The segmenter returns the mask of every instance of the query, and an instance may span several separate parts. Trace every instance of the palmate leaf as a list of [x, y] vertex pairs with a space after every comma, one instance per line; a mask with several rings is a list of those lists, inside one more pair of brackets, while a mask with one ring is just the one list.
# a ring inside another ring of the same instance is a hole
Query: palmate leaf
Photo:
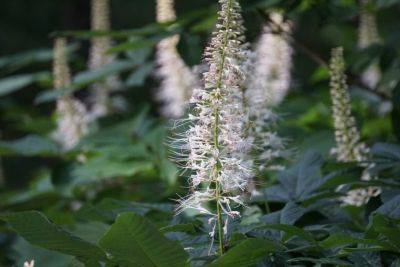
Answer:
[[106, 261], [106, 254], [97, 246], [80, 238], [75, 236], [49, 221], [42, 213], [35, 211], [27, 211], [23, 212], [13, 213], [0, 216], [0, 219], [8, 222], [13, 229], [22, 237], [32, 244], [46, 249], [59, 252], [65, 254], [74, 256], [85, 261]]
[[289, 169], [278, 174], [278, 184], [262, 190], [260, 195], [253, 198], [252, 201], [256, 202], [260, 201], [283, 202], [311, 202], [309, 204], [323, 198], [330, 196], [326, 190], [330, 189], [332, 193], [334, 188], [325, 188], [324, 185], [337, 178], [335, 177], [342, 174], [339, 172], [334, 172], [324, 176], [321, 169], [325, 159], [318, 153], [313, 151], [308, 151], [301, 159], [298, 163]]
[[236, 246], [231, 249], [223, 255], [208, 266], [209, 267], [240, 267], [253, 266], [259, 262], [270, 253], [285, 251], [285, 247], [277, 242], [259, 238], [251, 238], [243, 241]]
[[128, 266], [155, 267], [188, 266], [188, 256], [181, 246], [175, 242], [169, 240], [165, 237], [146, 219], [133, 213], [122, 213], [117, 217], [116, 221], [105, 235], [99, 240], [99, 245], [110, 255], [111, 259], [119, 264], [119, 266]]

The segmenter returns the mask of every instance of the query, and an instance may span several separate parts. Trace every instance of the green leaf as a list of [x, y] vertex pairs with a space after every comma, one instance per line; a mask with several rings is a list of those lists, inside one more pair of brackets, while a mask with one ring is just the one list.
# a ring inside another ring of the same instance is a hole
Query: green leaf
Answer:
[[[396, 251], [396, 248], [389, 243], [389, 242], [377, 240], [375, 239], [368, 239], [356, 238], [349, 235], [341, 234], [334, 234], [320, 242], [320, 245], [325, 248], [340, 248], [348, 246], [352, 246], [357, 244], [361, 244], [370, 245], [374, 246], [374, 250], [379, 250]], [[359, 249], [363, 251], [363, 248]], [[368, 249], [369, 248], [364, 249], [367, 251]]]
[[283, 241], [285, 241], [289, 239], [294, 236], [297, 236], [304, 240], [305, 240], [311, 243], [315, 243], [316, 242], [312, 234], [298, 227], [292, 225], [280, 224], [271, 224], [263, 226], [263, 228], [278, 230], [283, 231], [285, 234]]
[[57, 155], [59, 152], [59, 148], [55, 143], [48, 139], [39, 136], [33, 135], [29, 135], [20, 139], [12, 141], [0, 141], [0, 154], [17, 154], [27, 156], [35, 156], [42, 155], [40, 156]]
[[375, 216], [374, 214], [372, 221], [372, 225], [375, 231], [381, 234], [387, 238], [391, 244], [392, 244], [398, 248], [393, 250], [400, 252], [400, 228], [398, 222], [398, 220], [392, 220], [380, 214], [376, 214]]
[[392, 122], [393, 130], [398, 140], [400, 141], [400, 85], [399, 83], [393, 91], [392, 103], [393, 107], [392, 114]]
[[58, 252], [52, 251], [35, 246], [30, 244], [22, 238], [18, 237], [12, 247], [12, 248], [15, 253], [11, 255], [11, 259], [15, 261], [16, 266], [23, 266], [25, 261], [35, 260], [35, 266], [50, 266], [65, 267], [69, 267], [69, 263], [75, 258]]
[[[349, 263], [349, 262], [335, 258], [321, 258], [317, 259], [306, 257], [299, 257], [297, 258], [289, 259], [288, 262], [310, 262], [318, 264], [326, 264], [338, 266], [354, 266]], [[314, 265], [317, 266], [322, 266], [320, 265]]]
[[12, 76], [7, 77], [0, 80], [0, 97], [14, 92], [19, 90], [35, 82], [50, 78], [50, 74], [47, 72], [37, 72], [39, 73], [28, 74], [24, 74]]
[[147, 77], [150, 75], [154, 68], [154, 64], [152, 63], [146, 63], [131, 73], [131, 75], [127, 78], [126, 85], [129, 86], [143, 86]]
[[241, 267], [252, 266], [256, 264], [260, 261], [270, 253], [281, 252], [286, 248], [280, 244], [273, 241], [268, 240], [259, 238], [252, 238], [243, 241], [236, 246], [231, 249], [219, 258], [209, 265], [209, 267]]
[[377, 0], [377, 3], [376, 3], [379, 8], [386, 8], [396, 4], [399, 4], [400, 2], [399, 0]]
[[382, 214], [388, 217], [393, 219], [400, 220], [400, 195], [399, 195], [387, 202], [376, 210], [376, 213]]
[[[3, 68], [7, 71], [11, 70], [12, 71], [18, 70], [19, 68], [35, 63], [48, 62], [53, 59], [53, 49], [36, 49], [38, 50], [33, 50], [20, 53], [9, 56], [1, 57], [0, 60], [0, 69]], [[69, 53], [76, 51], [79, 47], [76, 43], [68, 46]]]
[[159, 229], [161, 233], [177, 232], [181, 232], [186, 233], [193, 234], [196, 232], [195, 228], [193, 224], [188, 223], [186, 224], [179, 224], [166, 226]]
[[90, 84], [95, 82], [100, 81], [110, 75], [118, 74], [119, 73], [130, 69], [134, 67], [135, 65], [134, 61], [128, 60], [120, 60], [103, 66], [103, 67], [93, 70], [84, 71], [78, 74], [74, 77], [73, 82], [71, 86], [66, 88], [58, 88], [43, 92], [38, 95], [35, 100], [35, 103], [40, 104], [53, 101], [62, 96], [70, 94]]
[[94, 244], [88, 242], [75, 236], [49, 221], [42, 213], [35, 211], [27, 211], [25, 212], [19, 212], [0, 216], [1, 219], [9, 223], [12, 228], [20, 235], [32, 244], [46, 249], [56, 251], [65, 254], [88, 260], [99, 260], [103, 261], [106, 260], [106, 256], [102, 250]]
[[281, 214], [280, 223], [292, 225], [293, 224], [304, 215], [307, 211], [307, 209], [302, 207], [298, 205], [293, 202], [287, 202], [285, 206], [281, 211]]
[[159, 267], [182, 266], [188, 266], [187, 262], [188, 258], [186, 253], [181, 246], [174, 242], [169, 240], [165, 237], [146, 219], [133, 213], [122, 213], [108, 231], [98, 243], [111, 256], [112, 260], [123, 266]]

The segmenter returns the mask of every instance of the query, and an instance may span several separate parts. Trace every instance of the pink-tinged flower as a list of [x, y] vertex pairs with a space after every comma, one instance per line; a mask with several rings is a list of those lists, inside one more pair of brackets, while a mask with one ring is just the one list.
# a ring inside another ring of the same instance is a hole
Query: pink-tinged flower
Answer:
[[249, 149], [252, 145], [245, 135], [245, 128], [248, 118], [243, 105], [244, 101], [242, 89], [244, 85], [245, 75], [243, 68], [246, 52], [244, 41], [244, 28], [242, 24], [241, 9], [239, 3], [235, 0], [220, 0], [221, 9], [218, 13], [218, 24], [211, 40], [205, 52], [205, 61], [209, 67], [203, 76], [203, 87], [194, 89], [190, 102], [192, 109], [187, 119], [181, 122], [189, 125], [189, 129], [183, 134], [181, 139], [177, 139], [173, 144], [179, 150], [178, 156], [184, 155], [183, 163], [189, 175], [193, 194], [181, 200], [179, 210], [186, 209], [193, 209], [201, 213], [217, 217], [213, 210], [208, 209], [207, 203], [214, 200], [221, 212], [230, 217], [239, 216], [239, 212], [234, 210], [235, 206], [242, 205], [241, 194], [247, 186], [248, 181], [253, 175], [252, 162], [247, 160]]

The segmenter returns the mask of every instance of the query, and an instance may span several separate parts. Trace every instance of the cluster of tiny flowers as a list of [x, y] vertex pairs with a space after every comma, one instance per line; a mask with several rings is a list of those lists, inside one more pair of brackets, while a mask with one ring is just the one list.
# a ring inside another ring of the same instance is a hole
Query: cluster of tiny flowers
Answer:
[[[175, 35], [164, 39], [158, 43], [156, 56], [158, 67], [157, 74], [161, 81], [160, 89], [157, 95], [157, 99], [163, 103], [162, 113], [165, 117], [174, 118], [179, 118], [183, 116], [186, 109], [193, 88], [196, 84], [196, 80], [195, 76], [192, 72], [186, 65], [180, 56], [177, 50], [177, 45], [179, 42], [179, 35]], [[173, 0], [157, 0], [157, 22], [162, 23], [170, 22], [175, 20], [176, 16], [173, 5]]]
[[[248, 104], [249, 114], [251, 122], [249, 135], [253, 138], [256, 149], [259, 153], [258, 159], [258, 163], [260, 170], [266, 169], [268, 163], [274, 159], [282, 156], [284, 145], [282, 140], [273, 130], [277, 116], [272, 112], [272, 107], [278, 105], [284, 98], [290, 86], [290, 71], [292, 63], [291, 58], [292, 50], [287, 40], [287, 35], [290, 34], [290, 24], [283, 21], [283, 17], [279, 12], [270, 14], [271, 24], [264, 26], [264, 31], [252, 54], [248, 65], [246, 87], [246, 100]], [[269, 166], [270, 169], [275, 166]]]
[[[110, 108], [110, 102], [109, 95], [111, 91], [114, 91], [120, 88], [121, 82], [117, 76], [113, 75], [106, 78], [104, 81], [95, 83], [91, 85], [91, 97], [90, 101], [92, 105], [90, 112], [90, 119], [94, 120], [108, 113]], [[112, 39], [108, 36], [101, 36], [97, 37], [93, 37], [91, 41], [91, 46], [89, 62], [89, 70], [95, 70], [113, 62], [116, 58], [112, 55], [107, 55], [107, 51], [112, 47]], [[91, 5], [91, 27], [92, 31], [97, 31], [102, 32], [110, 30], [110, 15], [109, 0], [92, 0]]]
[[263, 32], [257, 44], [254, 52], [253, 69], [249, 81], [249, 88], [259, 88], [254, 90], [259, 90], [266, 91], [263, 101], [272, 106], [280, 104], [288, 92], [291, 80], [292, 53], [292, 49], [288, 41], [288, 37], [291, 31], [291, 25], [289, 22], [285, 22], [281, 13], [273, 12], [270, 16], [271, 23], [264, 26]]
[[[362, 10], [361, 11], [359, 21], [359, 29], [358, 44], [359, 48], [363, 49], [375, 43], [380, 43], [381, 41], [379, 36], [377, 27], [375, 14], [368, 10], [367, 9], [367, 5], [371, 2], [368, 0], [361, 0], [361, 6]], [[366, 69], [362, 75], [362, 81], [371, 88], [375, 88], [379, 81], [381, 76], [381, 71], [378, 63], [374, 62]]]
[[34, 267], [35, 265], [35, 261], [33, 260], [32, 259], [29, 263], [28, 261], [24, 262], [24, 266], [22, 267]]
[[[73, 148], [88, 131], [88, 125], [87, 112], [85, 106], [77, 99], [70, 95], [66, 95], [58, 98], [56, 105], [57, 129], [54, 136], [66, 150]], [[71, 84], [70, 70], [68, 64], [66, 38], [58, 38], [55, 40], [54, 49], [53, 76], [55, 89], [59, 89], [68, 88]]]
[[238, 216], [239, 212], [232, 209], [232, 205], [243, 205], [240, 192], [246, 189], [248, 180], [253, 174], [251, 162], [244, 160], [252, 144], [243, 136], [244, 126], [248, 119], [244, 112], [242, 87], [245, 79], [242, 67], [244, 52], [244, 42], [242, 20], [240, 12], [240, 6], [236, 0], [220, 0], [221, 8], [219, 12], [219, 21], [210, 43], [205, 53], [206, 61], [209, 67], [208, 71], [204, 73], [204, 88], [195, 89], [190, 102], [193, 107], [188, 119], [190, 123], [189, 130], [184, 134], [185, 148], [188, 152], [186, 167], [191, 173], [190, 179], [193, 193], [187, 198], [182, 200], [180, 209], [190, 208], [211, 216], [217, 216], [206, 206], [208, 201], [216, 201], [223, 213], [230, 217]]
[[[345, 65], [343, 57], [343, 49], [340, 47], [332, 50], [332, 57], [330, 65], [330, 77], [331, 75], [330, 88], [331, 96], [333, 107], [333, 116], [335, 132], [335, 138], [337, 147], [332, 151], [336, 156], [338, 161], [343, 162], [362, 162], [366, 161], [369, 150], [364, 143], [360, 142], [360, 135], [356, 126], [356, 122], [351, 112], [351, 102], [346, 81], [346, 77], [344, 73], [345, 69]], [[374, 196], [379, 193], [379, 189], [371, 187], [367, 189], [359, 189], [350, 191], [347, 196], [342, 199], [343, 203], [360, 206], [368, 201], [370, 197]], [[372, 179], [366, 170], [362, 176], [362, 181]]]

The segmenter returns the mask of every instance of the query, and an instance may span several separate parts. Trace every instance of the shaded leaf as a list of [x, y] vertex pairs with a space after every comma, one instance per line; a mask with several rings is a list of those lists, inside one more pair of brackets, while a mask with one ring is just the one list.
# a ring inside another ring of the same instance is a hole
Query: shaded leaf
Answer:
[[253, 266], [259, 262], [270, 253], [278, 252], [282, 251], [286, 248], [280, 244], [273, 241], [268, 240], [259, 238], [252, 238], [243, 241], [236, 246], [231, 249], [219, 258], [209, 265], [209, 267], [225, 267], [240, 267]]
[[119, 215], [115, 222], [110, 229], [102, 238], [99, 242], [100, 246], [111, 255], [112, 260], [117, 262], [122, 266], [133, 266], [152, 267], [188, 266], [186, 253], [181, 246], [174, 242], [169, 240], [165, 237], [146, 219], [138, 215], [131, 213], [124, 213]]
[[11, 141], [0, 141], [0, 154], [17, 154], [27, 156], [36, 156], [41, 155], [45, 156], [52, 155], [56, 155], [59, 153], [59, 149], [57, 145], [52, 141], [48, 139], [35, 135], [29, 135], [20, 139]]
[[34, 245], [47, 249], [63, 253], [64, 254], [76, 256], [76, 257], [91, 260], [105, 260], [106, 257], [103, 251], [95, 245], [77, 237], [66, 231], [60, 227], [50, 222], [42, 213], [34, 211], [29, 211], [25, 212], [19, 212], [1, 216], [0, 219], [7, 221], [15, 231], [29, 242]]

